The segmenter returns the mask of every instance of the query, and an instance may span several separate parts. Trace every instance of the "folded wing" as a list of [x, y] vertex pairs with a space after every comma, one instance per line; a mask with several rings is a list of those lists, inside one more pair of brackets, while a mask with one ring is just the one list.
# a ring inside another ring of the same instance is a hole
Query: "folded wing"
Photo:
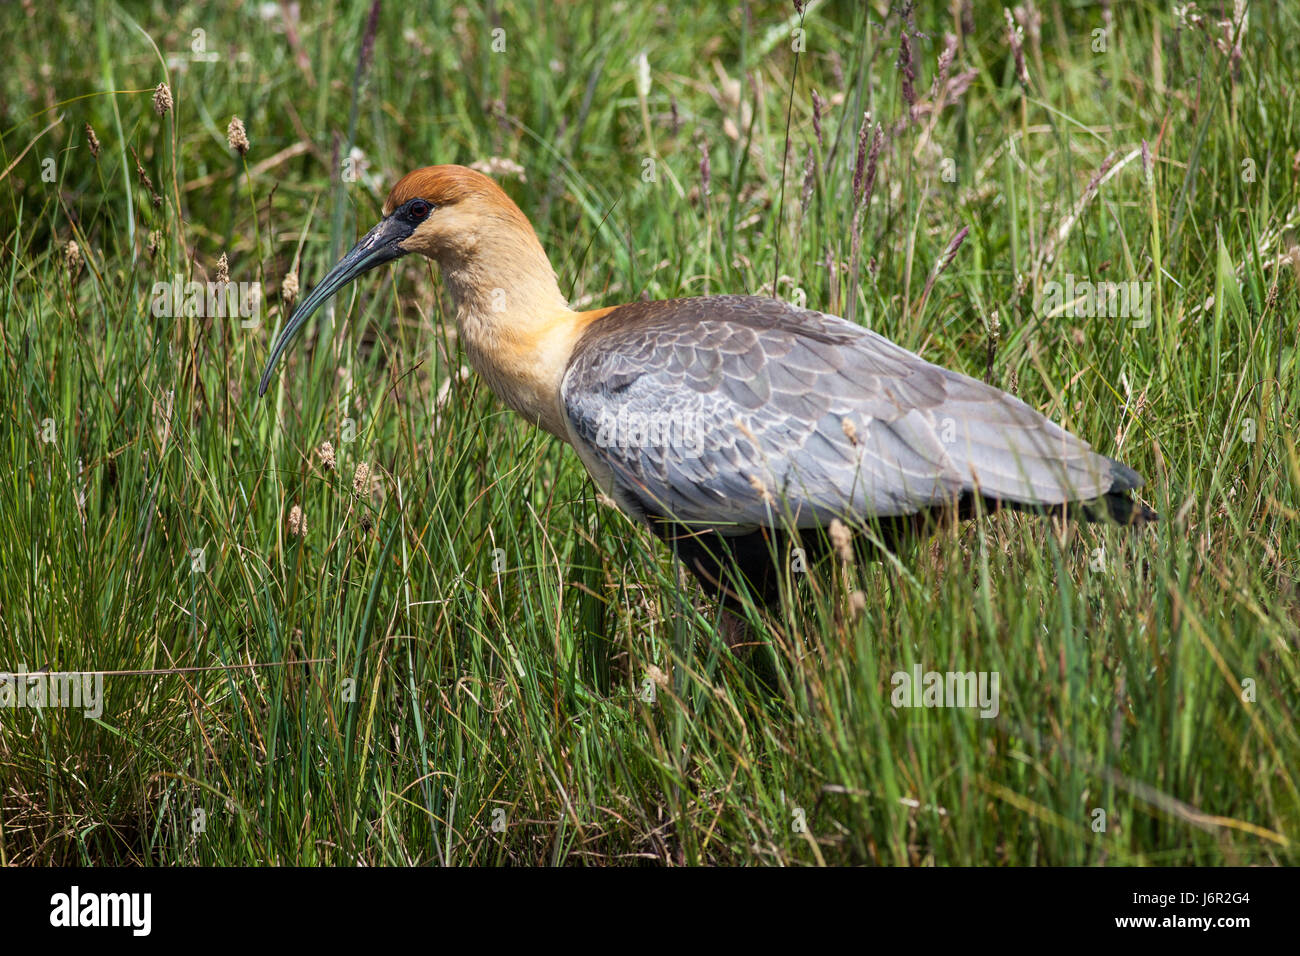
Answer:
[[746, 532], [782, 519], [802, 528], [823, 525], [832, 518], [904, 515], [951, 503], [966, 492], [1020, 505], [1051, 505], [1097, 497], [1140, 485], [1139, 477], [1003, 391], [931, 364], [876, 334], [840, 318], [800, 309], [769, 297], [723, 296], [628, 304], [593, 324], [575, 349], [560, 390], [574, 446], [605, 489], [628, 511]]

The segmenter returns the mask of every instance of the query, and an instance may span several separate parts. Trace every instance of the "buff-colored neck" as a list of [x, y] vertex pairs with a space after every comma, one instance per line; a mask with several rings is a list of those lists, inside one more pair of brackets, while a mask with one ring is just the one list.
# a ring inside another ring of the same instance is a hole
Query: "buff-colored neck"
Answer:
[[501, 399], [528, 420], [567, 441], [567, 432], [559, 399], [560, 381], [576, 340], [586, 322], [568, 307], [546, 255], [527, 221], [488, 216], [457, 233], [457, 241], [443, 248], [437, 258], [456, 309], [456, 320], [470, 363]]

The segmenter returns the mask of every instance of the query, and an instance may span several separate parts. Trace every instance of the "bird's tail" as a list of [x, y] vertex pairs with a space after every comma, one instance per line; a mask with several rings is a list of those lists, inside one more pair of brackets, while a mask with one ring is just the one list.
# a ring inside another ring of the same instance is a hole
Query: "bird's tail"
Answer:
[[1117, 460], [1106, 458], [1111, 466], [1112, 485], [1109, 490], [1099, 498], [1080, 504], [1079, 511], [1086, 520], [1096, 522], [1110, 521], [1123, 525], [1141, 525], [1159, 520], [1159, 514], [1135, 499], [1133, 492], [1143, 484], [1143, 479], [1131, 468]]

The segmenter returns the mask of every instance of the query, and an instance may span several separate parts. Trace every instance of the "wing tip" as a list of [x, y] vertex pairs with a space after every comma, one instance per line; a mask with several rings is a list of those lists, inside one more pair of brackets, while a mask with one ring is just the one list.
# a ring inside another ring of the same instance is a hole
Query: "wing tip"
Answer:
[[1111, 487], [1101, 498], [1098, 507], [1087, 507], [1086, 514], [1092, 521], [1103, 517], [1124, 525], [1138, 526], [1159, 521], [1159, 514], [1140, 501], [1132, 493], [1145, 484], [1144, 480], [1135, 470], [1121, 462], [1107, 457], [1110, 467]]

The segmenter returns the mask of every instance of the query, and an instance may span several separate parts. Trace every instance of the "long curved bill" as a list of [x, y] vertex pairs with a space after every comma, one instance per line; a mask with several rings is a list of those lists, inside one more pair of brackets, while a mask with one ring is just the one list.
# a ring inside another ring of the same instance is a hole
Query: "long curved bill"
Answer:
[[342, 288], [365, 272], [401, 256], [407, 252], [399, 245], [413, 233], [413, 225], [391, 216], [382, 220], [355, 245], [316, 286], [308, 297], [302, 301], [274, 343], [258, 389], [258, 397], [263, 396], [267, 389], [274, 367], [298, 331], [318, 309]]

